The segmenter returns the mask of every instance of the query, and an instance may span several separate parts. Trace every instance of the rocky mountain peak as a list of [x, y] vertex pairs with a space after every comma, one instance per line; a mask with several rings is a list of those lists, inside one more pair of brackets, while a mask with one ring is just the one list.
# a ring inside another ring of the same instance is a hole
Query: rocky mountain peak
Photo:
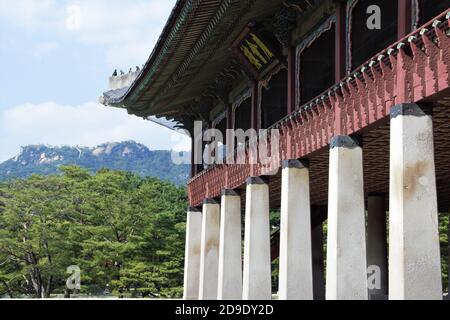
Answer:
[[188, 180], [189, 165], [176, 165], [171, 162], [171, 151], [151, 151], [145, 145], [132, 141], [125, 141], [123, 142], [110, 142], [99, 145], [95, 147], [34, 145], [25, 146], [21, 148], [21, 152], [16, 156], [0, 165], [0, 180], [16, 178], [24, 178], [34, 173], [45, 174], [54, 174], [59, 172], [58, 167], [62, 165], [77, 165], [88, 169], [93, 172], [103, 168], [108, 168], [116, 170], [124, 170], [133, 172], [143, 176], [152, 176], [171, 181], [177, 184], [183, 184]]

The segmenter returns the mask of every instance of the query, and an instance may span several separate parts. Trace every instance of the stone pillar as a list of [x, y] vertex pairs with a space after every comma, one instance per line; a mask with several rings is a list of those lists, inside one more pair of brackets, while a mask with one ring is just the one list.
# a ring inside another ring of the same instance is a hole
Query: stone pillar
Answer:
[[432, 118], [424, 113], [422, 109], [416, 104], [401, 104], [391, 108], [390, 167], [389, 263], [389, 299], [394, 300], [425, 299], [442, 300], [442, 291], [440, 252], [434, 153], [433, 127]]
[[387, 210], [386, 197], [384, 194], [372, 194], [368, 196], [368, 212], [367, 235], [367, 254], [368, 276], [368, 286], [370, 299], [379, 300], [386, 300], [388, 293], [388, 274], [387, 243], [386, 214]]
[[297, 160], [288, 160], [283, 162], [281, 200], [280, 250], [279, 275], [279, 300], [313, 300], [313, 295], [312, 262], [311, 243], [311, 217], [309, 183], [309, 168]]
[[225, 190], [222, 192], [221, 207], [220, 240], [219, 261], [218, 294], [218, 300], [238, 300], [242, 299], [242, 243], [241, 234], [242, 230], [241, 223], [241, 198], [239, 192], [232, 190]]
[[218, 284], [218, 261], [219, 257], [220, 215], [220, 206], [212, 199], [205, 199], [203, 206], [202, 229], [201, 238], [200, 275], [199, 286], [199, 300], [217, 300]]
[[202, 228], [202, 212], [196, 208], [189, 208], [187, 215], [186, 232], [185, 257], [184, 278], [184, 287], [183, 298], [186, 300], [197, 300], [199, 297], [199, 285], [200, 263], [201, 232]]
[[262, 178], [252, 177], [247, 180], [246, 199], [245, 224], [244, 257], [243, 280], [243, 300], [271, 300], [272, 291], [271, 276], [270, 233], [269, 208], [269, 186]]
[[368, 300], [367, 281], [365, 223], [365, 207], [363, 181], [363, 164], [362, 149], [354, 139], [348, 136], [335, 136], [331, 142], [329, 175], [328, 226], [326, 294], [326, 300]]
[[312, 230], [312, 252], [313, 274], [313, 286], [314, 300], [325, 300], [325, 278], [324, 261], [323, 224], [321, 224]]

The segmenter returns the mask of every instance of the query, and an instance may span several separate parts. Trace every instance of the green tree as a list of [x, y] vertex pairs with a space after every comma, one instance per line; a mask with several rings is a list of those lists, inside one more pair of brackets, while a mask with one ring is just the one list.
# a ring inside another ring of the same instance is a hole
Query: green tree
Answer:
[[37, 176], [0, 185], [0, 294], [9, 296], [30, 295], [37, 297], [49, 297], [53, 293], [71, 295], [65, 287], [67, 266], [76, 265], [81, 268], [82, 294], [102, 295], [107, 288], [118, 296], [147, 296], [180, 297], [182, 292], [185, 221], [186, 189], [156, 179], [142, 178], [127, 172], [100, 170], [95, 176], [78, 167], [62, 167], [63, 176]]
[[[59, 216], [66, 208], [66, 186], [60, 177], [47, 177], [33, 176], [25, 181], [14, 181], [3, 193], [2, 201], [5, 205], [0, 218], [0, 251], [2, 256], [6, 258], [3, 268], [15, 270], [7, 281], [20, 281], [17, 287], [23, 289], [22, 293], [28, 293], [32, 291], [36, 297], [44, 298], [49, 297], [51, 292], [65, 270], [63, 267], [64, 261], [59, 253], [67, 251], [67, 244], [64, 240], [62, 222]], [[12, 287], [6, 286], [7, 291], [11, 294]]]

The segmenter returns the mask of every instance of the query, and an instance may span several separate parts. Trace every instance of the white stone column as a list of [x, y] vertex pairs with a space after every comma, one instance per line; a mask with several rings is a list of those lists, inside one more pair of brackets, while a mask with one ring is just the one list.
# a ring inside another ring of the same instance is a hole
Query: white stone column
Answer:
[[389, 251], [389, 299], [394, 300], [423, 300], [427, 299], [442, 300], [441, 264], [440, 257], [436, 184], [434, 155], [433, 125], [431, 116], [427, 115], [415, 104], [401, 104], [391, 108], [390, 169]]
[[370, 194], [368, 197], [368, 212], [367, 235], [367, 253], [368, 279], [369, 295], [371, 299], [382, 300], [386, 299], [388, 294], [388, 265], [387, 252], [387, 222], [386, 218], [387, 210], [386, 196], [383, 194]]
[[366, 257], [365, 221], [365, 207], [363, 181], [363, 164], [362, 149], [354, 139], [348, 136], [335, 136], [331, 142], [329, 176], [328, 224], [326, 294], [326, 300], [368, 300]]
[[279, 269], [279, 300], [313, 300], [312, 258], [311, 235], [311, 217], [309, 183], [309, 170], [307, 165], [303, 164], [298, 160], [288, 160], [283, 162], [281, 198], [280, 252]]
[[270, 228], [269, 213], [269, 186], [263, 179], [256, 177], [252, 177], [247, 180], [246, 199], [245, 224], [244, 257], [243, 280], [243, 300], [271, 300], [272, 291], [271, 276]]
[[203, 206], [202, 228], [201, 241], [201, 252], [200, 269], [199, 292], [199, 300], [217, 300], [218, 282], [218, 270], [219, 248], [220, 224], [220, 207], [218, 203], [211, 199], [205, 199]]
[[219, 261], [218, 296], [218, 300], [238, 300], [242, 299], [242, 239], [241, 210], [241, 197], [239, 191], [229, 190], [222, 191], [221, 206], [220, 240]]
[[199, 285], [200, 263], [201, 234], [202, 224], [202, 214], [200, 210], [196, 208], [189, 208], [187, 215], [186, 232], [185, 257], [184, 278], [184, 289], [183, 298], [186, 300], [197, 300], [199, 297]]

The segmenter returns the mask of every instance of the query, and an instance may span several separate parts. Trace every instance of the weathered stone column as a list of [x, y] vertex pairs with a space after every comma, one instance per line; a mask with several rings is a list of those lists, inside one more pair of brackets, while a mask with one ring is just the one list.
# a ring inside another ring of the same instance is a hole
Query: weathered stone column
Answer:
[[326, 300], [368, 300], [367, 282], [365, 224], [365, 208], [363, 182], [363, 164], [362, 149], [354, 139], [348, 136], [335, 136], [331, 142], [329, 177], [329, 198], [327, 256]]
[[200, 263], [201, 232], [202, 226], [202, 214], [200, 210], [196, 208], [189, 208], [187, 215], [186, 232], [185, 257], [184, 278], [184, 289], [183, 298], [186, 300], [197, 300], [199, 297], [199, 285]]
[[442, 292], [438, 220], [435, 168], [434, 157], [433, 125], [431, 116], [425, 114], [417, 104], [401, 104], [391, 108], [390, 168], [389, 264], [389, 298], [393, 300], [414, 299], [425, 299], [442, 300]]
[[386, 215], [387, 211], [386, 196], [383, 194], [370, 194], [368, 197], [368, 212], [367, 235], [367, 253], [368, 279], [369, 297], [372, 299], [379, 300], [386, 299], [388, 294], [388, 275], [387, 242]]
[[243, 280], [243, 300], [270, 300], [272, 292], [271, 275], [270, 236], [269, 203], [269, 187], [266, 181], [261, 178], [256, 177], [252, 177], [247, 180], [246, 199], [245, 224], [244, 257]]
[[218, 282], [218, 261], [219, 257], [220, 215], [220, 205], [212, 199], [205, 199], [203, 206], [202, 228], [201, 239], [201, 252], [200, 269], [199, 292], [199, 300], [217, 300]]
[[325, 276], [324, 261], [323, 224], [321, 224], [313, 229], [311, 237], [312, 239], [312, 245], [313, 279], [313, 286], [314, 300], [325, 300]]
[[279, 275], [279, 300], [313, 300], [313, 295], [312, 262], [311, 233], [311, 218], [309, 184], [309, 170], [307, 165], [303, 164], [298, 160], [288, 160], [283, 162], [281, 200], [280, 250]]
[[219, 259], [218, 300], [238, 300], [242, 299], [242, 239], [241, 234], [242, 230], [241, 221], [241, 197], [239, 192], [234, 190], [225, 190], [222, 192], [221, 205], [220, 242]]

